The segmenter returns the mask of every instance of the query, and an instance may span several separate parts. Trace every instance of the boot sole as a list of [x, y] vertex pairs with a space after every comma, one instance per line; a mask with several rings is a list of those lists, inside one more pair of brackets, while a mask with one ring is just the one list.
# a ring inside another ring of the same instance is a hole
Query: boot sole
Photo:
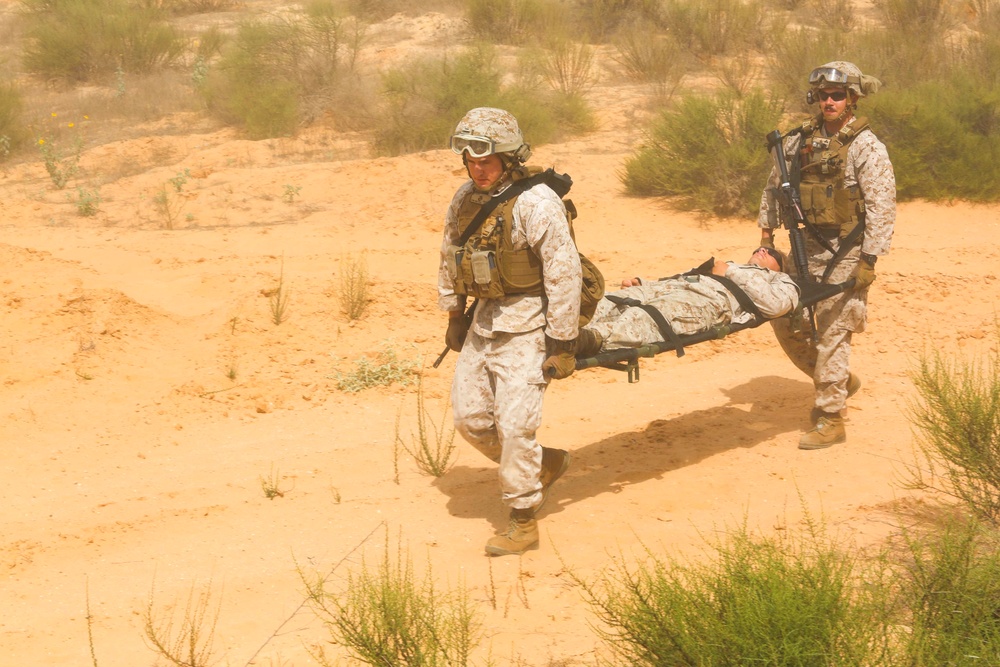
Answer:
[[526, 552], [532, 550], [536, 550], [540, 547], [537, 541], [519, 551], [510, 550], [497, 547], [487, 546], [485, 548], [486, 554], [490, 556], [521, 555]]
[[846, 437], [842, 437], [828, 443], [814, 444], [806, 444], [800, 443], [798, 447], [801, 450], [816, 450], [828, 448], [837, 444], [842, 444], [846, 442]]

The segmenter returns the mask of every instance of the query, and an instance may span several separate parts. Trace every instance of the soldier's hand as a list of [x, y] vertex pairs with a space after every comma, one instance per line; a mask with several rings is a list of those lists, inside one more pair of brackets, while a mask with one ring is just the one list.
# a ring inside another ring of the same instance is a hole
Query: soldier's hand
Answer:
[[855, 289], [863, 289], [868, 287], [875, 281], [876, 277], [875, 269], [874, 265], [863, 259], [859, 261], [855, 277]]
[[766, 234], [762, 232], [760, 243], [760, 247], [765, 247], [771, 249], [775, 249], [773, 234]]
[[464, 318], [461, 314], [458, 316], [450, 317], [446, 334], [445, 340], [447, 347], [456, 352], [460, 352], [464, 344], [467, 333], [467, 326]]
[[562, 379], [571, 375], [575, 370], [576, 361], [575, 354], [577, 344], [575, 339], [568, 341], [554, 339], [546, 336], [546, 347], [547, 357], [542, 365], [543, 374], [556, 379]]

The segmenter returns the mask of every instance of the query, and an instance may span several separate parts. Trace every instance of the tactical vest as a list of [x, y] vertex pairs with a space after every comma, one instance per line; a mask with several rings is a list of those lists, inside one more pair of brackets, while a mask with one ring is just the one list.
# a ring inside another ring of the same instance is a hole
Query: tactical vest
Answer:
[[[538, 296], [544, 294], [542, 262], [530, 248], [515, 249], [512, 235], [513, 213], [518, 197], [514, 196], [497, 206], [462, 247], [452, 246], [447, 250], [446, 261], [453, 280], [455, 294], [487, 299], [521, 294]], [[604, 293], [604, 280], [599, 268], [579, 252], [582, 276], [579, 326], [584, 326], [592, 317]], [[464, 235], [482, 206], [492, 200], [489, 194], [471, 192], [460, 204], [458, 214], [459, 237]], [[545, 181], [562, 199], [573, 183], [567, 175], [560, 175], [547, 169], [544, 173]], [[512, 172], [512, 182], [544, 174], [539, 167], [519, 167]], [[572, 223], [577, 214], [571, 200], [563, 199], [571, 238], [576, 243]]]
[[846, 237], [865, 217], [865, 205], [859, 186], [845, 187], [847, 153], [853, 139], [862, 131], [870, 127], [866, 118], [858, 117], [853, 119], [833, 137], [824, 137], [819, 132], [823, 118], [819, 116], [802, 125], [800, 130], [801, 140], [799, 153], [800, 165], [800, 196], [802, 208], [807, 221], [820, 228], [831, 229], [839, 228], [840, 239]]
[[[519, 197], [513, 197], [500, 205], [492, 212], [464, 246], [448, 252], [455, 255], [455, 294], [492, 299], [516, 294], [539, 295], [543, 293], [543, 274], [541, 261], [530, 248], [514, 249], [511, 231], [514, 207]], [[463, 235], [480, 208], [491, 199], [489, 194], [473, 192], [466, 196], [460, 204], [458, 215], [459, 234]], [[541, 169], [523, 167], [512, 171], [513, 182], [541, 173]], [[567, 211], [567, 220], [571, 223], [572, 217]]]

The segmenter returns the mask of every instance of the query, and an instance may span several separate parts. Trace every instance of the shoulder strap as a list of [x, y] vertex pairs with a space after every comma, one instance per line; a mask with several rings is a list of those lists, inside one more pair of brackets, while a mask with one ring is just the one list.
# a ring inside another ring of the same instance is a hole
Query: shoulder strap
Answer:
[[527, 177], [515, 178], [514, 182], [503, 192], [491, 198], [487, 203], [483, 204], [462, 235], [457, 245], [460, 247], [466, 244], [496, 207], [508, 200], [519, 195], [535, 185], [542, 183], [548, 185], [561, 198], [567, 194], [572, 184], [572, 179], [566, 174], [559, 174], [550, 168]]
[[727, 277], [715, 275], [710, 273], [706, 276], [718, 282], [726, 288], [735, 298], [744, 311], [750, 313], [757, 319], [762, 321], [766, 319], [746, 292], [733, 281]]

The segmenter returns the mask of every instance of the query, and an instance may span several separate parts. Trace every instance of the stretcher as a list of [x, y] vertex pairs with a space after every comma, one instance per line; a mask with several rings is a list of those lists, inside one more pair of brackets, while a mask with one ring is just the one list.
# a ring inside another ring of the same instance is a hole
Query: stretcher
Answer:
[[[623, 348], [602, 352], [592, 357], [576, 359], [576, 370], [599, 367], [627, 372], [630, 384], [640, 380], [639, 360], [644, 357], [649, 358], [665, 352], [674, 351], [678, 357], [683, 356], [685, 347], [709, 340], [718, 340], [738, 331], [757, 327], [770, 320], [752, 315], [746, 323], [730, 323], [714, 326], [704, 331], [693, 334], [676, 336], [676, 341], [664, 341], [637, 347]], [[808, 280], [795, 279], [800, 289], [799, 303], [792, 313], [781, 316], [786, 318], [821, 301], [854, 288], [855, 279], [851, 278], [846, 282], [838, 284], [828, 284], [818, 283]]]

